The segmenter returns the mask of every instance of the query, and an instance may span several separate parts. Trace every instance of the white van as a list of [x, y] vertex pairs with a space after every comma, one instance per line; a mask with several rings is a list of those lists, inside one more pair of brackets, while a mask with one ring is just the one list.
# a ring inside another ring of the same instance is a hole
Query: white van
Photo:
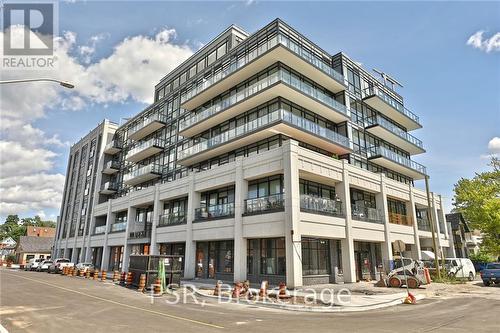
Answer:
[[475, 279], [476, 273], [474, 266], [471, 260], [467, 258], [446, 258], [445, 261], [447, 271], [449, 275], [458, 278], [466, 278], [470, 281], [473, 281]]

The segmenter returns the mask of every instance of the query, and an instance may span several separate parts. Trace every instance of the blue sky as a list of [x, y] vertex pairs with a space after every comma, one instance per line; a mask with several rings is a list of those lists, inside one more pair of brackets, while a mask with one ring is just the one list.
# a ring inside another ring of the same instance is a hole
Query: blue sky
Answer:
[[[349, 2], [211, 2], [95, 2], [59, 3], [59, 32], [72, 31], [76, 37], [75, 45], [90, 45], [93, 36], [100, 36], [90, 56], [90, 63], [80, 63], [87, 67], [113, 55], [116, 46], [126, 38], [140, 35], [152, 38], [163, 29], [175, 29], [175, 38], [168, 41], [194, 51], [233, 23], [252, 33], [278, 16], [332, 54], [342, 51], [369, 70], [377, 68], [389, 73], [405, 85], [399, 91], [405, 99], [405, 106], [421, 117], [424, 128], [411, 133], [423, 140], [427, 153], [413, 159], [427, 166], [431, 177], [431, 190], [442, 194], [451, 202], [453, 184], [461, 177], [472, 177], [474, 172], [486, 169], [488, 161], [486, 155], [497, 152], [489, 143], [494, 137], [500, 137], [500, 45], [490, 51], [467, 45], [468, 39], [478, 31], [484, 31], [484, 38], [489, 38], [500, 31], [500, 3], [456, 2]], [[130, 96], [117, 102], [107, 101], [100, 103], [89, 100], [77, 110], [69, 111], [58, 104], [46, 103], [43, 116], [33, 118], [30, 124], [44, 132], [48, 138], [56, 134], [61, 142], [75, 142], [105, 117], [117, 121], [143, 110], [145, 104]], [[64, 144], [45, 148], [56, 153], [51, 169], [42, 172], [65, 174], [69, 146]], [[47, 217], [57, 215], [55, 207], [29, 208], [23, 215], [42, 210]], [[84, 61], [76, 49], [68, 52], [78, 61]]]

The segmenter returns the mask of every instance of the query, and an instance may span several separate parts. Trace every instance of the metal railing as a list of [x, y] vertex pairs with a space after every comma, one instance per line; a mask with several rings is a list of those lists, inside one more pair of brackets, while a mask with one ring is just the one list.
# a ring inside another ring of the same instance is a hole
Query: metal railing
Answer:
[[397, 163], [407, 167], [425, 175], [427, 174], [426, 167], [410, 159], [396, 153], [384, 147], [378, 146], [374, 147], [367, 148], [367, 158], [381, 156], [389, 159]]
[[[129, 232], [129, 238], [133, 239], [144, 238], [151, 238], [152, 224], [151, 222], [141, 223], [136, 222], [132, 227], [131, 229], [133, 229], [134, 231]], [[137, 229], [138, 228], [143, 230], [135, 230], [136, 229]]]
[[348, 138], [329, 129], [323, 127], [311, 121], [293, 114], [294, 113], [281, 109], [279, 109], [268, 114], [230, 130], [215, 136], [207, 140], [198, 143], [179, 152], [178, 159], [181, 160], [197, 154], [201, 152], [226, 143], [236, 138], [245, 136], [249, 133], [274, 123], [282, 122], [293, 126], [322, 138], [331, 142], [342, 146], [346, 148], [350, 149], [350, 142]]
[[410, 220], [407, 215], [389, 212], [388, 214], [389, 218], [389, 223], [401, 225], [412, 226], [412, 224]]
[[143, 167], [141, 167], [130, 172], [124, 175], [123, 180], [125, 182], [149, 173], [161, 174], [162, 172], [162, 168], [160, 165], [156, 164], [150, 164]]
[[112, 140], [105, 146], [105, 150], [108, 150], [112, 148], [121, 149], [122, 149], [122, 145], [121, 142], [115, 141], [117, 140]]
[[127, 222], [119, 222], [111, 224], [110, 232], [117, 232], [124, 231], [126, 230]]
[[278, 211], [282, 211], [284, 208], [284, 194], [277, 194], [269, 196], [249, 199], [244, 200], [245, 214], [256, 214], [265, 212]]
[[165, 122], [165, 117], [163, 114], [155, 113], [146, 118], [145, 118], [140, 122], [129, 128], [128, 133], [129, 136], [132, 135], [150, 124], [157, 121], [160, 122]]
[[146, 149], [151, 147], [155, 147], [164, 148], [165, 144], [164, 145], [164, 140], [157, 138], [153, 138], [146, 141], [141, 142], [135, 146], [135, 147], [128, 151], [125, 158], [128, 159], [133, 156]]
[[103, 184], [102, 183], [101, 190], [116, 191], [118, 190], [118, 186], [117, 183], [113, 182], [107, 182]]
[[237, 62], [231, 63], [229, 67], [209, 77], [204, 77], [204, 80], [199, 84], [188, 89], [181, 97], [181, 104], [195, 96], [243, 67], [258, 57], [264, 54], [274, 47], [279, 44], [286, 48], [340, 83], [345, 85], [345, 80], [343, 75], [321, 60], [313, 55], [311, 51], [294, 42], [283, 34], [279, 34], [274, 38], [270, 39], [266, 44], [261, 44], [258, 48], [247, 54], [243, 57], [238, 59]]
[[180, 122], [179, 127], [179, 132], [194, 125], [206, 119], [227, 109], [237, 103], [259, 93], [263, 90], [279, 81], [281, 81], [295, 88], [306, 95], [326, 105], [336, 111], [349, 117], [350, 112], [347, 107], [322, 91], [301, 80], [292, 79], [290, 75], [286, 74], [283, 70], [278, 70], [278, 71], [258, 81], [235, 94], [232, 95], [218, 102], [198, 113]]
[[368, 207], [360, 207], [352, 206], [352, 210], [351, 214], [353, 219], [361, 221], [377, 223], [384, 224], [384, 215], [381, 209], [372, 208]]
[[395, 125], [379, 115], [374, 116], [376, 117], [370, 117], [366, 118], [365, 127], [372, 125], [378, 125], [400, 137], [405, 140], [423, 149], [423, 145], [422, 141], [400, 128]]
[[339, 200], [335, 200], [327, 198], [318, 197], [310, 195], [301, 194], [300, 199], [300, 205], [301, 211], [317, 213], [328, 215], [343, 217], [344, 215], [342, 208], [342, 202]]
[[177, 212], [173, 213], [160, 215], [159, 222], [158, 226], [166, 226], [184, 224], [187, 222], [186, 217], [186, 212]]
[[372, 96], [377, 96], [381, 99], [386, 103], [395, 109], [399, 112], [412, 120], [420, 125], [419, 117], [406, 108], [398, 101], [393, 97], [388, 94], [377, 86], [373, 86], [364, 89], [364, 98]]
[[111, 160], [107, 162], [106, 162], [104, 166], [104, 169], [114, 169], [119, 170], [120, 168], [120, 162], [116, 160]]
[[93, 233], [94, 235], [103, 234], [106, 232], [106, 225], [102, 225], [100, 226], [96, 226], [94, 229], [94, 233]]
[[417, 218], [417, 224], [418, 230], [425, 231], [431, 231], [431, 226], [429, 221], [425, 218]]
[[224, 204], [216, 205], [205, 207], [195, 209], [195, 221], [214, 219], [221, 218], [230, 217], [234, 216], [234, 203], [228, 203]]

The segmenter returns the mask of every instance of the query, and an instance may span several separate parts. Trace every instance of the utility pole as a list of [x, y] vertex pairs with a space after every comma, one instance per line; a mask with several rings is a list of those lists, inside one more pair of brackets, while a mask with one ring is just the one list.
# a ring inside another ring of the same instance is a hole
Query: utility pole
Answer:
[[427, 174], [425, 177], [425, 182], [427, 198], [428, 207], [427, 212], [427, 216], [430, 223], [434, 252], [435, 258], [434, 258], [437, 275], [438, 279], [441, 279], [441, 275], [438, 256], [438, 249], [436, 237], [435, 232], [433, 217], [433, 214], [431, 214], [431, 202], [429, 184], [429, 177]]

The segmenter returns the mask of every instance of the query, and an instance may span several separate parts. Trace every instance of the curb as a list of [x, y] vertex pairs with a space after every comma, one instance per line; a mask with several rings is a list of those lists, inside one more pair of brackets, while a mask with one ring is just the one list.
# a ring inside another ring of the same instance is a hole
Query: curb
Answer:
[[[372, 305], [346, 306], [337, 305], [326, 307], [319, 307], [284, 304], [268, 303], [260, 301], [251, 301], [243, 299], [235, 299], [228, 297], [208, 295], [202, 293], [196, 288], [192, 286], [184, 286], [184, 288], [192, 290], [196, 295], [212, 299], [217, 299], [226, 301], [226, 303], [233, 303], [271, 308], [291, 311], [300, 312], [330, 313], [349, 312], [359, 312], [372, 310], [403, 304], [403, 299], [397, 299]], [[421, 300], [425, 298], [425, 295], [420, 294], [415, 296], [417, 300]]]

